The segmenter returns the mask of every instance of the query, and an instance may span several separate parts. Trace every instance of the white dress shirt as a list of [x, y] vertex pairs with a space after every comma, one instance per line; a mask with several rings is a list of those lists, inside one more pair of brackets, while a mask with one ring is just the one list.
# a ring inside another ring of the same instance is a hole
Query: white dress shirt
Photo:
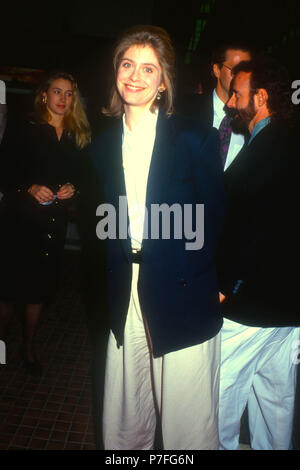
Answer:
[[130, 224], [129, 233], [133, 249], [140, 249], [142, 243], [144, 226], [145, 212], [146, 192], [149, 169], [153, 150], [156, 133], [156, 127], [158, 112], [147, 111], [134, 130], [130, 131], [126, 125], [124, 113], [123, 118], [123, 139], [122, 148], [123, 166], [125, 179], [128, 209], [129, 219]]
[[[225, 165], [224, 172], [232, 162], [243, 146], [244, 144], [244, 136], [241, 134], [236, 134], [232, 131], [230, 143], [227, 156]], [[213, 95], [213, 106], [214, 112], [213, 127], [219, 129], [221, 122], [225, 115], [224, 107], [224, 103], [218, 96], [215, 89]]]

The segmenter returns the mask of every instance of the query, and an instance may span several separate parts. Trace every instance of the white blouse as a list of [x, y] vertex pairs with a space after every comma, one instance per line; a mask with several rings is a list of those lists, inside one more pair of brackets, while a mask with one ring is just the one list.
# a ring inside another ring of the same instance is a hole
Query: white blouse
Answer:
[[148, 176], [155, 139], [156, 133], [156, 127], [158, 115], [158, 111], [155, 112], [147, 111], [133, 131], [130, 131], [126, 125], [124, 113], [123, 118], [123, 139], [122, 148], [123, 166], [125, 179], [129, 220], [129, 235], [131, 239], [132, 249], [140, 249], [142, 243], [144, 227], [146, 194]]

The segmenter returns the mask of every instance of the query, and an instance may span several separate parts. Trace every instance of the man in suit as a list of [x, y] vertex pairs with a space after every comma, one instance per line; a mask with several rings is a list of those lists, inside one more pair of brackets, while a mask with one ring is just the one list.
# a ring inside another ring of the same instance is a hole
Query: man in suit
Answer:
[[235, 120], [247, 127], [251, 135], [248, 143], [225, 173], [225, 184], [228, 195], [228, 206], [219, 255], [218, 269], [223, 313], [225, 318], [222, 330], [220, 402], [220, 417], [219, 428], [221, 449], [238, 449], [240, 419], [247, 403], [248, 409], [251, 444], [253, 449], [290, 449], [291, 443], [297, 362], [295, 350], [298, 346], [300, 319], [298, 315], [297, 279], [291, 268], [299, 266], [298, 235], [294, 227], [295, 215], [298, 211], [296, 184], [297, 151], [295, 133], [291, 122], [289, 83], [285, 70], [272, 60], [242, 62], [233, 69], [232, 96], [226, 105], [235, 112]]
[[178, 111], [183, 114], [197, 117], [203, 124], [212, 126], [219, 130], [221, 137], [221, 145], [224, 140], [224, 148], [221, 155], [225, 172], [230, 165], [243, 146], [245, 139], [238, 126], [231, 126], [231, 116], [227, 115], [225, 105], [229, 98], [230, 89], [230, 85], [232, 77], [231, 69], [241, 61], [246, 61], [250, 60], [252, 56], [252, 52], [249, 46], [238, 42], [230, 42], [221, 44], [214, 52], [212, 58], [212, 74], [216, 82], [214, 90], [210, 93], [196, 94], [190, 97], [187, 97], [178, 103]]

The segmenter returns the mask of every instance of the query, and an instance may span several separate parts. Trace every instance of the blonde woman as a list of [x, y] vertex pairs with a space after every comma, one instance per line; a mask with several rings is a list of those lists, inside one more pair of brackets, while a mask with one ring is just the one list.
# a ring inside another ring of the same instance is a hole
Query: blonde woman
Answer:
[[[110, 333], [107, 350], [103, 420], [104, 449], [125, 450], [153, 450], [156, 425], [161, 424], [162, 445], [164, 449], [218, 449], [218, 399], [220, 340], [218, 334], [222, 324], [215, 267], [215, 250], [224, 207], [221, 163], [217, 130], [202, 128], [196, 123], [173, 114], [173, 88], [174, 52], [168, 33], [161, 28], [153, 26], [137, 26], [123, 34], [116, 46], [113, 63], [115, 75], [110, 102], [104, 113], [114, 118], [111, 126], [95, 139], [91, 147], [91, 153], [100, 187], [104, 188], [106, 205], [98, 209], [98, 215], [105, 214], [105, 209], [117, 215], [100, 221], [96, 228], [99, 238], [107, 239], [107, 284]], [[204, 245], [184, 230], [178, 237], [178, 231], [192, 222], [191, 213], [183, 215], [188, 205], [195, 216], [198, 205], [204, 205], [205, 223], [197, 218], [196, 225], [204, 230]], [[176, 225], [172, 213], [164, 219], [167, 225], [159, 227], [152, 215], [159, 205], [163, 209], [176, 209], [186, 218]], [[126, 228], [128, 206], [130, 237]]]
[[72, 199], [80, 182], [85, 149], [90, 141], [90, 128], [75, 80], [69, 73], [58, 72], [49, 75], [37, 91], [34, 103], [34, 117], [19, 129], [10, 131], [8, 126], [1, 150], [1, 169], [0, 186], [4, 196], [1, 202], [0, 255], [1, 262], [0, 285], [0, 337], [4, 338], [16, 301], [21, 302], [25, 305], [25, 339], [23, 351], [25, 364], [29, 372], [36, 375], [41, 374], [42, 368], [35, 354], [33, 340], [43, 303], [53, 301], [55, 294], [59, 271], [59, 263], [61, 256], [66, 232], [68, 204]]

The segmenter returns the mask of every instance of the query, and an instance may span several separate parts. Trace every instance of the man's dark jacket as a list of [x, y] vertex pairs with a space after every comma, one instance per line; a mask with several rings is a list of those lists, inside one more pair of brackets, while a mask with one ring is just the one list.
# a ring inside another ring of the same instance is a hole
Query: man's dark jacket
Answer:
[[218, 266], [220, 289], [227, 298], [222, 305], [224, 316], [240, 323], [252, 326], [272, 327], [277, 326], [300, 325], [300, 319], [298, 293], [299, 287], [299, 225], [298, 221], [299, 207], [299, 152], [295, 132], [289, 129], [286, 123], [270, 123], [257, 134], [249, 145], [242, 150], [225, 173], [225, 184], [228, 194], [228, 208], [219, 250]]

